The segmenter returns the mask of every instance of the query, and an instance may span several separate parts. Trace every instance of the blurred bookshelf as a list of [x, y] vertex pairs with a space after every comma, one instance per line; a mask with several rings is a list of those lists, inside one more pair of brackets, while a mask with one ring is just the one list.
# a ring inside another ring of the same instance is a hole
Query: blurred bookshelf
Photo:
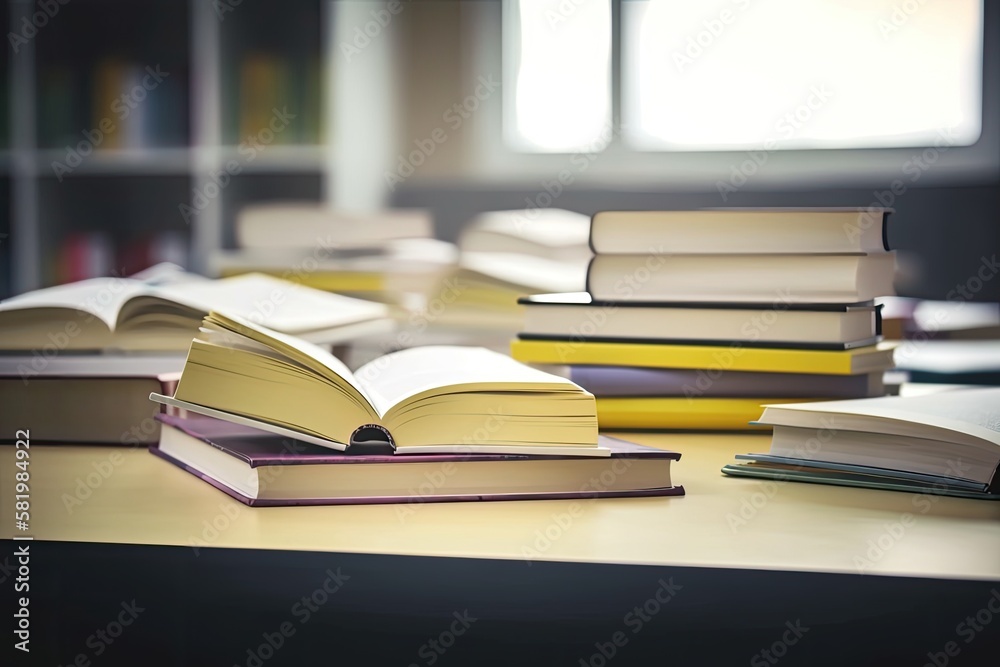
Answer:
[[[0, 78], [0, 298], [11, 293], [13, 273], [10, 235], [11, 231], [11, 174], [12, 158], [10, 148], [10, 131], [11, 127], [9, 109], [11, 82], [10, 76], [11, 66], [11, 49], [5, 47], [1, 64], [3, 74]], [[10, 15], [4, 11], [0, 17], [0, 28], [6, 36], [10, 31]]]
[[[122, 0], [81, 0], [61, 5], [31, 37], [6, 50], [0, 94], [0, 206], [0, 296], [92, 275], [117, 275], [141, 269], [143, 263], [167, 260], [204, 272], [209, 254], [232, 243], [232, 222], [242, 205], [273, 199], [325, 200], [337, 157], [333, 154], [329, 82], [338, 52], [330, 37], [339, 3], [310, 0], [224, 2], [160, 0], [132, 3]], [[39, 7], [35, 2], [8, 2], [2, 21], [5, 35], [32, 20]]]

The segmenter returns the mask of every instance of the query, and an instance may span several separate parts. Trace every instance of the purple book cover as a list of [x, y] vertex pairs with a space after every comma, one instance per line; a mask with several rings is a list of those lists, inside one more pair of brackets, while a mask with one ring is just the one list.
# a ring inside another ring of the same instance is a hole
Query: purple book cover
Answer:
[[652, 396], [757, 397], [814, 398], [818, 396], [833, 398], [854, 398], [885, 393], [880, 382], [873, 384], [868, 375], [837, 376], [816, 374], [773, 373], [732, 371], [710, 375], [704, 370], [666, 369], [614, 366], [571, 366], [569, 379], [598, 397], [615, 397]]
[[[158, 419], [244, 462], [251, 468], [276, 465], [363, 464], [369, 463], [392, 464], [476, 461], [507, 461], [553, 459], [575, 459], [579, 457], [560, 455], [549, 456], [500, 454], [424, 454], [390, 455], [350, 454], [286, 438], [249, 427], [207, 417], [197, 416], [185, 418], [161, 414]], [[682, 486], [620, 491], [585, 491], [546, 493], [519, 493], [468, 495], [352, 497], [348, 498], [262, 499], [245, 496], [203, 472], [161, 451], [157, 444], [152, 444], [150, 452], [182, 468], [248, 506], [332, 505], [514, 500], [564, 499], [607, 497], [683, 496], [685, 492]], [[600, 436], [600, 445], [611, 450], [610, 461], [619, 458], [680, 460], [681, 453], [653, 448], [606, 436]]]

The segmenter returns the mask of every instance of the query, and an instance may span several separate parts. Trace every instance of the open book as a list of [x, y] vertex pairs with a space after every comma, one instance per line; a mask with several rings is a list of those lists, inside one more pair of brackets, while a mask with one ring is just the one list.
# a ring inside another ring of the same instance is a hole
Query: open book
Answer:
[[299, 336], [318, 343], [334, 343], [359, 335], [383, 331], [391, 326], [385, 305], [323, 292], [259, 273], [219, 280], [197, 278], [160, 284], [132, 278], [96, 278], [27, 293], [0, 303], [0, 326], [3, 350], [28, 350], [51, 344], [60, 350], [99, 350], [113, 348], [128, 350], [182, 351], [187, 348], [203, 317], [213, 309], [262, 322], [272, 329]]
[[474, 452], [490, 453], [610, 455], [598, 446], [595, 398], [573, 382], [523, 365], [503, 355], [485, 349], [443, 346], [414, 348], [379, 357], [353, 372], [329, 353], [305, 341], [270, 330], [246, 320], [213, 312], [206, 317], [200, 334], [192, 342], [179, 385], [173, 397], [151, 394], [151, 400], [340, 450], [356, 445], [381, 447], [397, 453]]
[[949, 391], [921, 396], [903, 396], [767, 406], [757, 423], [773, 426], [772, 446], [767, 454], [750, 454], [736, 458], [753, 462], [724, 467], [726, 474], [790, 479], [853, 486], [861, 486], [974, 497], [1000, 497], [1000, 388]]

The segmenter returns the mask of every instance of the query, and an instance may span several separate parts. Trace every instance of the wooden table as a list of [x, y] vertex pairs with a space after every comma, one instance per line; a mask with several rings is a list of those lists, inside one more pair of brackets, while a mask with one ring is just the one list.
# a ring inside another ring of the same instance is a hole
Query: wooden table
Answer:
[[[46, 636], [47, 657], [65, 663], [87, 649], [85, 631], [127, 598], [158, 600], [158, 624], [135, 624], [134, 654], [117, 647], [115, 656], [146, 660], [144, 642], [163, 641], [162, 632], [185, 640], [162, 653], [166, 665], [207, 659], [242, 665], [250, 658], [242, 648], [290, 618], [291, 603], [314, 590], [339, 566], [351, 577], [325, 609], [322, 622], [313, 621], [280, 654], [306, 660], [333, 632], [362, 662], [381, 649], [387, 658], [429, 664], [417, 651], [460, 608], [478, 609], [485, 619], [461, 644], [480, 665], [526, 657], [503, 651], [513, 633], [534, 646], [542, 662], [568, 655], [564, 664], [599, 664], [591, 658], [619, 629], [632, 639], [627, 611], [661, 593], [671, 581], [682, 586], [658, 618], [659, 627], [616, 649], [616, 664], [626, 664], [646, 650], [745, 662], [756, 656], [737, 642], [719, 641], [719, 627], [763, 650], [798, 618], [821, 628], [803, 637], [797, 655], [820, 665], [844, 646], [829, 629], [881, 624], [876, 640], [890, 652], [916, 661], [956, 640], [968, 660], [1000, 642], [1000, 616], [967, 647], [954, 625], [987, 604], [1000, 579], [1000, 503], [792, 483], [774, 483], [724, 477], [718, 470], [738, 453], [767, 451], [767, 434], [673, 434], [626, 435], [639, 442], [682, 452], [674, 477], [687, 491], [687, 497], [250, 509], [141, 449], [33, 445], [30, 459], [32, 576], [39, 580], [39, 624], [46, 618], [45, 604], [59, 605], [60, 636]], [[3, 538], [12, 538], [14, 449], [1, 447]], [[217, 637], [219, 627], [238, 638], [239, 651]], [[88, 599], [75, 605], [65, 599], [78, 588]], [[538, 648], [544, 638], [560, 648], [553, 655]]]

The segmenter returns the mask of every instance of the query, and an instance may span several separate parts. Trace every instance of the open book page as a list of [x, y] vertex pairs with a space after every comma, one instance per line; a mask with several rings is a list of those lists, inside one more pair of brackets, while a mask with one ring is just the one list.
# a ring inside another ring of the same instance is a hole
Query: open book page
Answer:
[[981, 439], [1000, 446], [1000, 388], [978, 388], [911, 397], [886, 397], [813, 403], [785, 404], [777, 407], [784, 410], [861, 415], [940, 428]]
[[347, 366], [329, 352], [318, 346], [293, 336], [274, 331], [239, 317], [221, 314], [213, 311], [205, 320], [206, 329], [212, 330], [218, 328], [226, 329], [279, 352], [313, 372], [333, 382], [353, 389], [360, 398], [377, 410], [372, 399]]
[[72, 309], [92, 314], [106, 323], [109, 329], [113, 330], [122, 306], [132, 297], [146, 293], [148, 288], [144, 283], [126, 278], [110, 277], [90, 279], [29, 292], [4, 301], [0, 305], [0, 312], [18, 310], [50, 308], [59, 308]]
[[269, 328], [289, 333], [308, 332], [387, 316], [387, 307], [383, 304], [323, 292], [261, 274], [248, 274], [221, 280], [164, 285], [152, 289], [150, 293], [203, 312], [216, 311], [258, 322]]
[[506, 356], [483, 348], [451, 346], [427, 346], [404, 350], [380, 357], [357, 369], [354, 375], [358, 383], [362, 386], [380, 415], [384, 416], [393, 406], [425, 392], [445, 394], [467, 391], [560, 391], [583, 392], [580, 388], [568, 380], [528, 367]]

